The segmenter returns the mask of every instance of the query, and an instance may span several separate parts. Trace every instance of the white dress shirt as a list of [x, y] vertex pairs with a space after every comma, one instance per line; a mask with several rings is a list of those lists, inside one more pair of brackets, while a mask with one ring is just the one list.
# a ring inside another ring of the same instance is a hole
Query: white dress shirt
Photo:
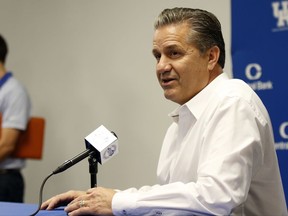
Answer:
[[214, 80], [198, 94], [185, 104], [176, 109], [171, 115], [174, 121], [167, 131], [163, 144], [159, 160], [157, 173], [159, 180], [159, 185], [145, 186], [139, 189], [132, 188], [116, 193], [112, 201], [112, 207], [114, 215], [173, 215], [177, 216], [186, 215], [250, 215], [268, 216], [287, 215], [287, 209], [275, 151], [273, 133], [268, 113], [258, 96], [253, 92], [251, 88], [242, 81], [234, 79], [229, 79], [227, 75], [223, 73]]

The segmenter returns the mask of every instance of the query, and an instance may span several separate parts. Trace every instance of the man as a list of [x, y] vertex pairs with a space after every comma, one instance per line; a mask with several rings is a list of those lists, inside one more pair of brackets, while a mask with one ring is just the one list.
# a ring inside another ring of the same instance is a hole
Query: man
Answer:
[[25, 165], [25, 161], [21, 159], [13, 158], [11, 156], [16, 147], [16, 144], [20, 134], [26, 127], [30, 114], [31, 106], [29, 96], [24, 88], [13, 76], [11, 72], [7, 72], [5, 66], [5, 62], [8, 51], [7, 44], [2, 36], [0, 34], [0, 112], [2, 120], [1, 125], [0, 148], [0, 201], [17, 202], [23, 202], [24, 194], [24, 182], [21, 170]]
[[153, 43], [153, 54], [157, 60], [156, 69], [157, 76], [166, 98], [180, 105], [171, 115], [173, 122], [169, 128], [165, 137], [160, 155], [157, 173], [160, 185], [146, 186], [139, 189], [132, 188], [122, 191], [117, 191], [100, 187], [91, 189], [86, 192], [72, 191], [53, 197], [42, 204], [42, 209], [51, 209], [63, 203], [69, 203], [65, 210], [71, 215], [165, 215], [266, 215], [287, 215], [286, 205], [274, 147], [273, 135], [268, 113], [257, 95], [242, 81], [229, 79], [223, 72], [225, 61], [225, 47], [222, 35], [220, 23], [214, 15], [204, 10], [183, 8], [165, 9], [159, 16], [156, 22]]

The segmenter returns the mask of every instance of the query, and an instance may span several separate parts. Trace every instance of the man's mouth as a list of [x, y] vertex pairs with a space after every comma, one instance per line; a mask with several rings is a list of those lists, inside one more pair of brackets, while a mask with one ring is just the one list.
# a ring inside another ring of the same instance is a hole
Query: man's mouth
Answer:
[[175, 79], [171, 78], [163, 78], [162, 80], [161, 78], [162, 85], [165, 86], [166, 86], [172, 83]]

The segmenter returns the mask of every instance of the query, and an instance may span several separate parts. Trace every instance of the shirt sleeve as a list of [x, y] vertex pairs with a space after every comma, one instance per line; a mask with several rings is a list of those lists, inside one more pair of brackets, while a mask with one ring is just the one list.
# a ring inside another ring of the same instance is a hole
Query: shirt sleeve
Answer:
[[25, 130], [31, 113], [31, 104], [29, 96], [24, 88], [25, 87], [20, 86], [20, 87], [13, 89], [11, 93], [7, 95], [6, 94], [5, 103], [5, 109], [3, 110], [2, 123], [2, 128], [15, 128], [21, 130]]
[[263, 150], [261, 144], [260, 132], [267, 126], [267, 122], [258, 109], [258, 108], [248, 101], [235, 97], [225, 101], [225, 103], [221, 103], [206, 123], [203, 130], [203, 138], [200, 144], [201, 148], [196, 182], [176, 182], [163, 185], [147, 186], [138, 190], [134, 188], [116, 193], [112, 201], [113, 215], [175, 215], [179, 216], [184, 215], [229, 215], [233, 209], [241, 205], [246, 200], [250, 185], [252, 176], [256, 174], [263, 162]]

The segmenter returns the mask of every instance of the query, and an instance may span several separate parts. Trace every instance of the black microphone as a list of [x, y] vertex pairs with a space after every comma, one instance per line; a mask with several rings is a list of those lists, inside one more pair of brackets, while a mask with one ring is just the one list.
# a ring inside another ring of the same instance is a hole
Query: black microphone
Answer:
[[[53, 175], [64, 171], [82, 160], [90, 155], [89, 162], [90, 164], [89, 169], [91, 176], [91, 188], [97, 186], [96, 176], [97, 168], [96, 169], [98, 162], [102, 164], [109, 160], [115, 155], [118, 154], [118, 139], [117, 135], [113, 132], [108, 130], [102, 125], [85, 137], [86, 150], [77, 155], [70, 160], [66, 160], [63, 164], [58, 167], [48, 176], [44, 180], [42, 184], [40, 189], [39, 202], [38, 209], [32, 214], [30, 216], [36, 215], [40, 210], [42, 202], [42, 194], [44, 186], [47, 180]], [[93, 168], [90, 166], [94, 166]]]
[[56, 174], [62, 172], [79, 162], [85, 158], [89, 156], [89, 155], [94, 153], [94, 150], [92, 149], [86, 149], [86, 150], [69, 160], [66, 160], [63, 164], [56, 168], [53, 172], [53, 174]]

